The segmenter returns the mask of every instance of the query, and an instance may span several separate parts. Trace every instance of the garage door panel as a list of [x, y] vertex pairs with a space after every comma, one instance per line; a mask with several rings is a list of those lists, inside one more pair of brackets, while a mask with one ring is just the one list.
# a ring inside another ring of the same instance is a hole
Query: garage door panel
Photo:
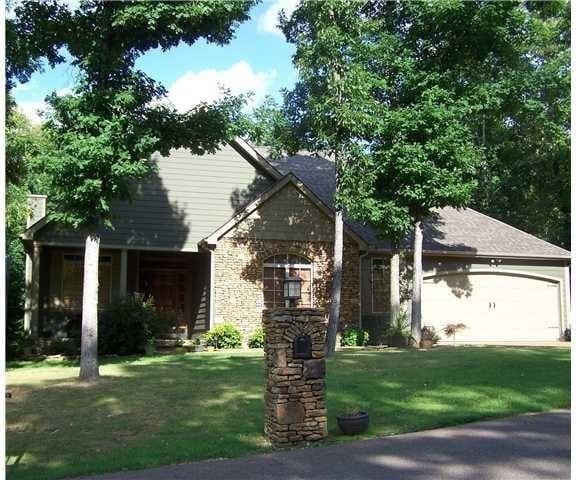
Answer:
[[[432, 325], [445, 341], [442, 330], [448, 323], [464, 323], [467, 328], [457, 334], [457, 341], [474, 342], [555, 341], [559, 336], [559, 289], [557, 284], [534, 278], [498, 274], [472, 274], [468, 273], [433, 278], [424, 281], [422, 300], [423, 325]], [[456, 286], [467, 285], [465, 294]]]

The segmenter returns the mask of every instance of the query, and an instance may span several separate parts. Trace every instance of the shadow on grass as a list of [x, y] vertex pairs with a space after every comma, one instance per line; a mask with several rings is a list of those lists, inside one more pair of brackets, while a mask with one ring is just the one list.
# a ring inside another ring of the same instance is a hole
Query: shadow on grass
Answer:
[[[254, 353], [215, 353], [133, 358], [102, 359], [102, 380], [91, 386], [76, 381], [77, 364], [62, 363], [45, 368], [32, 364], [9, 371], [8, 385], [15, 397], [7, 402], [7, 460], [9, 479], [52, 479], [81, 474], [139, 468], [211, 458], [231, 457], [267, 451], [271, 448], [262, 435], [264, 406], [263, 397], [264, 373], [262, 352]], [[427, 352], [414, 350], [391, 352], [360, 351], [339, 353], [328, 362], [328, 401], [330, 441], [348, 441], [337, 433], [333, 416], [351, 406], [360, 406], [371, 412], [372, 424], [367, 436], [394, 434], [521, 412], [546, 410], [567, 405], [569, 401], [569, 351], [558, 349], [450, 347]]]

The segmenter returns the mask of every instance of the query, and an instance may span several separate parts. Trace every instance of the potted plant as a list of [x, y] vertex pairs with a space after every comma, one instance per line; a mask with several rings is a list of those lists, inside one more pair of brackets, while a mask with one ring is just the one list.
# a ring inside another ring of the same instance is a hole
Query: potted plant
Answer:
[[426, 349], [431, 348], [439, 341], [439, 337], [436, 332], [434, 327], [430, 326], [423, 326], [421, 330], [421, 336], [420, 347]]
[[459, 324], [449, 324], [444, 327], [443, 332], [444, 332], [446, 336], [450, 337], [450, 335], [453, 339], [453, 345], [455, 345], [455, 341], [456, 333], [466, 328], [466, 325], [462, 323], [457, 323]]
[[405, 347], [409, 344], [411, 337], [410, 329], [408, 324], [406, 312], [401, 312], [391, 324], [386, 331], [385, 335], [387, 344], [392, 347]]
[[369, 425], [369, 414], [361, 409], [355, 408], [336, 416], [337, 422], [343, 434], [348, 435], [354, 435], [362, 433], [366, 431]]

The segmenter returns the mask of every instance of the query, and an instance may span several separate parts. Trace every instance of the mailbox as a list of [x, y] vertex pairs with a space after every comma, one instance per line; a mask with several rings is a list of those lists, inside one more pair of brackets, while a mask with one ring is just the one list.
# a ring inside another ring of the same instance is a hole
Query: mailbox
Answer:
[[294, 348], [293, 355], [294, 359], [308, 359], [312, 358], [312, 341], [310, 335], [299, 335], [294, 339], [293, 348]]

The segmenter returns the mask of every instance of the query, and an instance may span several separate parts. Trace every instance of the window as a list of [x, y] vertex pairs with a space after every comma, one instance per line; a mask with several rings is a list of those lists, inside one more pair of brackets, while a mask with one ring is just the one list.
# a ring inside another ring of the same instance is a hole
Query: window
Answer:
[[[84, 255], [63, 254], [61, 301], [64, 308], [75, 310], [80, 310], [82, 303], [83, 279], [83, 269]], [[98, 297], [99, 305], [105, 305], [110, 303], [111, 294], [112, 262], [111, 256], [101, 256], [99, 260], [99, 293]]]
[[384, 259], [380, 258], [373, 258], [372, 261], [371, 277], [372, 291], [372, 313], [384, 313], [387, 309], [387, 302], [388, 296], [386, 276], [387, 274], [387, 266]]
[[269, 258], [264, 262], [263, 281], [263, 286], [264, 302], [265, 308], [285, 307], [283, 285], [285, 277], [298, 277], [302, 280], [301, 287], [301, 298], [298, 302], [297, 307], [308, 307], [312, 306], [312, 262], [304, 257], [293, 255], [276, 255]]

